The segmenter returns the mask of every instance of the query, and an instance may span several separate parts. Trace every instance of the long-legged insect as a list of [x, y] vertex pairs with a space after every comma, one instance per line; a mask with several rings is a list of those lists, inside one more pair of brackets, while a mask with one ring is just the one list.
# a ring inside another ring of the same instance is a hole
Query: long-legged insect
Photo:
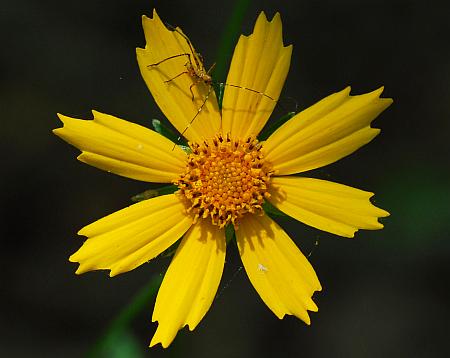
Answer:
[[187, 126], [180, 134], [177, 140], [179, 141], [181, 138], [201, 112], [206, 104], [213, 89], [211, 72], [215, 66], [215, 63], [206, 71], [201, 54], [195, 51], [189, 38], [183, 33], [175, 27], [168, 24], [166, 24], [168, 29], [177, 33], [184, 38], [190, 49], [190, 53], [188, 52], [177, 54], [166, 58], [158, 62], [147, 65], [147, 67], [155, 67], [169, 60], [185, 56], [188, 59], [185, 65], [186, 70], [169, 79], [164, 81], [164, 83], [169, 83], [183, 75], [189, 75], [193, 81], [189, 88], [192, 101], [194, 101], [194, 96], [193, 87], [203, 83], [208, 87], [208, 91], [194, 117], [189, 122]]
[[[208, 70], [204, 67], [202, 55], [195, 51], [189, 38], [183, 33], [175, 27], [168, 24], [166, 25], [168, 29], [177, 33], [184, 38], [190, 49], [190, 53], [186, 52], [170, 56], [155, 63], [147, 65], [148, 68], [157, 66], [169, 60], [185, 56], [188, 59], [185, 65], [186, 70], [163, 82], [165, 83], [169, 83], [181, 76], [186, 75], [190, 76], [193, 81], [189, 88], [192, 101], [194, 101], [194, 94], [192, 88], [202, 83], [208, 86], [208, 90], [201, 104], [193, 118], [189, 122], [187, 126], [180, 134], [177, 140], [179, 141], [186, 131], [187, 131], [194, 121], [200, 114], [207, 102], [213, 89], [213, 80], [211, 73], [215, 66], [215, 62]], [[254, 89], [233, 84], [225, 83], [219, 83], [219, 85], [231, 87], [246, 90], [267, 98], [277, 103], [277, 100], [263, 92], [258, 91]]]

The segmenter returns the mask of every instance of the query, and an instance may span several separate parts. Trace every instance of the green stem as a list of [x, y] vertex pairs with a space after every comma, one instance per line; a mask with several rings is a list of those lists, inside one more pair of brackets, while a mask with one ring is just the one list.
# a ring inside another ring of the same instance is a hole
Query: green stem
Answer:
[[162, 282], [163, 276], [164, 275], [158, 274], [153, 276], [151, 280], [137, 293], [131, 301], [118, 315], [110, 324], [106, 330], [105, 334], [99, 340], [88, 355], [90, 357], [98, 357], [107, 356], [108, 352], [114, 351], [114, 346], [120, 344], [116, 339], [125, 333], [127, 330], [131, 322], [156, 295]]
[[251, 0], [237, 0], [234, 7], [230, 18], [222, 34], [216, 58], [217, 59], [213, 74], [214, 79], [219, 82], [224, 82], [232, 53], [238, 37], [241, 32], [241, 25], [251, 2]]

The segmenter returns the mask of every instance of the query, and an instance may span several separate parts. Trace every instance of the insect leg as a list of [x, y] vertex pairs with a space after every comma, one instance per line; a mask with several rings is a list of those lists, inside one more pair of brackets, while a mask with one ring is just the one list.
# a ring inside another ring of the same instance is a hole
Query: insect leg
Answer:
[[187, 56], [190, 63], [191, 61], [190, 54], [188, 53], [181, 53], [183, 54], [179, 54], [168, 57], [158, 62], [151, 64], [147, 65], [147, 67], [153, 67], [157, 66], [166, 61], [171, 59], [176, 58], [183, 56]]
[[[180, 135], [177, 139], [178, 142], [184, 134], [189, 128], [194, 121], [201, 112], [206, 104], [207, 101], [210, 95], [212, 90], [212, 86], [209, 86], [208, 92], [203, 101], [201, 105], [197, 111], [195, 115], [190, 121], [188, 124], [188, 126], [182, 131]], [[172, 149], [173, 150], [175, 149], [176, 143], [175, 143]], [[193, 85], [196, 84], [195, 82]]]
[[[189, 89], [191, 93], [191, 100], [194, 101], [194, 94], [192, 90], [192, 88], [198, 84], [201, 80], [198, 80], [196, 81], [190, 85]], [[208, 93], [209, 95], [209, 92]]]
[[192, 54], [193, 54], [194, 59], [196, 67], [198, 68], [202, 67], [197, 58], [200, 54], [199, 54], [194, 51], [192, 44], [190, 40], [185, 34], [180, 31], [175, 27], [167, 23], [165, 24], [168, 29], [178, 33], [178, 34], [184, 38], [188, 45]]
[[184, 74], [189, 74], [189, 72], [187, 71], [183, 71], [185, 72], [182, 72], [174, 77], [168, 80], [165, 80], [164, 83], [166, 83], [170, 82]]

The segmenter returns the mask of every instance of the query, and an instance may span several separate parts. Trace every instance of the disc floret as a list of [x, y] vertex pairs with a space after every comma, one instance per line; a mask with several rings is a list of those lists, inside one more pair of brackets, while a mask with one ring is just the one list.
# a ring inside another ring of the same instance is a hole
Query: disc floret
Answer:
[[262, 206], [265, 198], [269, 198], [268, 187], [272, 173], [270, 165], [264, 161], [261, 145], [255, 137], [249, 137], [245, 139], [231, 139], [229, 135], [225, 136], [218, 134], [213, 138], [200, 143], [189, 143], [193, 153], [189, 154], [185, 172], [174, 182], [179, 188], [179, 194], [186, 198], [188, 202], [188, 212], [194, 213], [194, 221], [210, 217], [213, 224], [222, 228], [230, 222], [237, 228], [239, 218], [248, 213], [263, 213]]

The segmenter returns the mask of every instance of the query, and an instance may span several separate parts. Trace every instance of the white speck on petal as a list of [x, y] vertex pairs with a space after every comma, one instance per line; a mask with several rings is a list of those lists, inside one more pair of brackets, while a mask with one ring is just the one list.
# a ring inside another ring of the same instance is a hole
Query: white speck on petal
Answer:
[[258, 270], [262, 272], [267, 272], [268, 270], [269, 269], [262, 264], [260, 262], [258, 265]]
[[139, 143], [137, 146], [137, 150], [142, 150], [143, 148], [143, 144]]

